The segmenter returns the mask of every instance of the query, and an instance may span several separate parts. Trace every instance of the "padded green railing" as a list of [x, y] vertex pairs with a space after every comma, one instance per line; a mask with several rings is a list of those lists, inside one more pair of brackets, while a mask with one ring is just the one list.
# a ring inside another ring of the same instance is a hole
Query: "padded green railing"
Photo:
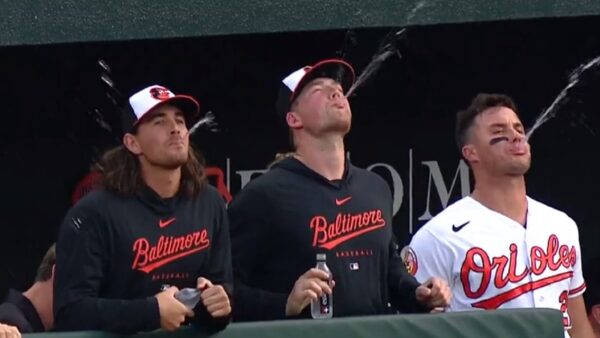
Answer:
[[[529, 338], [563, 338], [562, 314], [558, 310], [544, 309], [518, 309], [514, 310], [480, 311], [450, 313], [431, 315], [412, 315], [361, 317], [344, 318], [328, 320], [292, 320], [246, 323], [234, 323], [224, 330], [213, 335], [214, 338], [304, 338], [317, 337], [340, 338], [368, 337], [387, 338], [401, 338], [405, 337], [416, 338]], [[25, 334], [24, 338], [116, 338], [121, 336], [99, 332], [74, 332], [70, 333]], [[135, 338], [180, 338], [207, 337], [208, 335], [200, 330], [189, 328], [170, 333], [159, 331], [136, 335]]]
[[500, 0], [492, 1], [470, 0], [262, 0], [129, 0], [125, 1], [119, 0], [2, 0], [0, 14], [0, 45], [52, 44], [66, 42], [101, 41], [202, 36], [353, 28], [421, 25], [530, 18], [579, 16], [600, 14], [600, 0]]

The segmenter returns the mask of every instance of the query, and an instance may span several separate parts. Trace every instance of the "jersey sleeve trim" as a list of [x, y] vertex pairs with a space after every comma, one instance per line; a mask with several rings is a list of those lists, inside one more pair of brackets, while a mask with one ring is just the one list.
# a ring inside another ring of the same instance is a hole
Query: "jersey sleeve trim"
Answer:
[[569, 298], [573, 298], [578, 296], [582, 294], [586, 289], [586, 283], [584, 282], [583, 284], [578, 287], [568, 291]]

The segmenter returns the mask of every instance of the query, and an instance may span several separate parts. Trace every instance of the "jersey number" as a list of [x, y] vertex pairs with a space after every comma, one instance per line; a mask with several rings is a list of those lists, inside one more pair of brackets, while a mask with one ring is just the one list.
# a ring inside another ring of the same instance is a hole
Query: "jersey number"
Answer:
[[561, 305], [560, 310], [563, 314], [563, 324], [566, 330], [571, 328], [571, 324], [570, 317], [568, 313], [568, 290], [567, 292], [566, 290], [561, 293], [559, 297], [559, 301]]

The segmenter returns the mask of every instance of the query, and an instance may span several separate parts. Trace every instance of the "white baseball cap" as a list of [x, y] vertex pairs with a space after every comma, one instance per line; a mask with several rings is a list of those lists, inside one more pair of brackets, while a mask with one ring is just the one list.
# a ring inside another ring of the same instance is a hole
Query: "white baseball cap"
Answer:
[[197, 100], [190, 96], [186, 95], [176, 95], [164, 86], [158, 85], [151, 85], [139, 91], [131, 96], [129, 100], [131, 111], [124, 114], [125, 116], [123, 123], [124, 132], [130, 132], [136, 127], [146, 114], [158, 106], [164, 104], [168, 104], [176, 106], [184, 113], [188, 126], [192, 124], [195, 119], [199, 117], [200, 105]]
[[298, 96], [301, 92], [306, 84], [317, 78], [331, 78], [338, 82], [342, 87], [344, 93], [348, 91], [354, 82], [355, 78], [354, 70], [350, 64], [340, 59], [327, 59], [319, 62], [311, 66], [306, 66], [299, 69], [290, 74], [281, 81], [278, 98], [276, 104], [276, 108], [278, 115], [284, 117], [288, 113], [292, 103]]

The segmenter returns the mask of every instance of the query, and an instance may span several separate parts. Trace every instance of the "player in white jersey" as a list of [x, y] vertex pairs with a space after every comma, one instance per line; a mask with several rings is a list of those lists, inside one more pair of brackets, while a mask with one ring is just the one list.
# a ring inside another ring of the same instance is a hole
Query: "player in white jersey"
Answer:
[[448, 311], [534, 307], [554, 308], [562, 311], [566, 338], [594, 337], [587, 318], [582, 295], [585, 289], [581, 266], [581, 258], [577, 226], [573, 220], [564, 213], [527, 197], [524, 176], [530, 166], [531, 156], [528, 142], [514, 103], [508, 96], [497, 94], [478, 94], [467, 109], [457, 114], [456, 138], [463, 157], [471, 167], [476, 184], [471, 195], [456, 202], [434, 217], [417, 232], [403, 254], [406, 264], [419, 281], [432, 276], [446, 278], [454, 294]]

